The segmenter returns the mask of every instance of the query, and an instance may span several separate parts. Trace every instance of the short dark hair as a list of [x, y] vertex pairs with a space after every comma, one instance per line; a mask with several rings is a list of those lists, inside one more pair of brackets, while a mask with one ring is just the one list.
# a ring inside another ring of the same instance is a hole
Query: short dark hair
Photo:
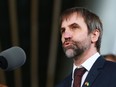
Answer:
[[107, 61], [107, 59], [111, 59], [112, 61], [116, 62], [116, 55], [112, 54], [104, 54], [103, 56]]
[[60, 19], [60, 27], [62, 22], [65, 18], [66, 19], [72, 15], [70, 14], [76, 13], [80, 15], [84, 18], [85, 23], [87, 24], [88, 30], [88, 34], [89, 34], [95, 30], [96, 29], [98, 29], [100, 33], [100, 35], [97, 42], [96, 43], [96, 47], [98, 52], [100, 52], [101, 40], [103, 32], [102, 22], [101, 21], [99, 17], [94, 13], [83, 7], [75, 7], [68, 9], [63, 12]]

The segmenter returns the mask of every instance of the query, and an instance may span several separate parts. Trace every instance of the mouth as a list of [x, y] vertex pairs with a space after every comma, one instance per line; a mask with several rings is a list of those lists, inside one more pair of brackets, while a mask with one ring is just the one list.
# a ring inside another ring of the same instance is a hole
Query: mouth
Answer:
[[72, 43], [70, 42], [64, 42], [63, 47], [66, 48], [70, 48], [72, 45]]

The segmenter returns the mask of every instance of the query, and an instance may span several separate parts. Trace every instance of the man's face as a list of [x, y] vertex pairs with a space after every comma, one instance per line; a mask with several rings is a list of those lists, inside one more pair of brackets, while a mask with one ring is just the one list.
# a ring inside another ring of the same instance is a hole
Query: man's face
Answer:
[[76, 59], [77, 57], [82, 55], [86, 50], [90, 48], [91, 44], [91, 38], [89, 34], [88, 36], [88, 31], [86, 23], [84, 21], [83, 17], [79, 15], [78, 15], [75, 13], [74, 13], [66, 19], [63, 20], [61, 24], [61, 36], [62, 46], [67, 57], [71, 58], [75, 58]]

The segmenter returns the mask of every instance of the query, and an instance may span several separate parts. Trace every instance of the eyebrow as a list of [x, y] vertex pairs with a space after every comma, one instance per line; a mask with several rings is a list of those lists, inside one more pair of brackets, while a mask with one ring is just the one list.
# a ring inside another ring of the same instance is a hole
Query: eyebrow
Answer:
[[68, 26], [70, 27], [75, 26], [79, 28], [80, 28], [80, 25], [76, 23], [73, 23]]

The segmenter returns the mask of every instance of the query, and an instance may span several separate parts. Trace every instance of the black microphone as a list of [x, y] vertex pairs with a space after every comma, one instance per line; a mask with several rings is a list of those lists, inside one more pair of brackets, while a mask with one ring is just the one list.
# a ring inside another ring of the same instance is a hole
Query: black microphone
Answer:
[[17, 46], [15, 46], [10, 48], [6, 50], [5, 50], [0, 53], [0, 68], [4, 69], [6, 71], [10, 71], [15, 69], [21, 66], [25, 63], [26, 59], [26, 55], [23, 49]]

